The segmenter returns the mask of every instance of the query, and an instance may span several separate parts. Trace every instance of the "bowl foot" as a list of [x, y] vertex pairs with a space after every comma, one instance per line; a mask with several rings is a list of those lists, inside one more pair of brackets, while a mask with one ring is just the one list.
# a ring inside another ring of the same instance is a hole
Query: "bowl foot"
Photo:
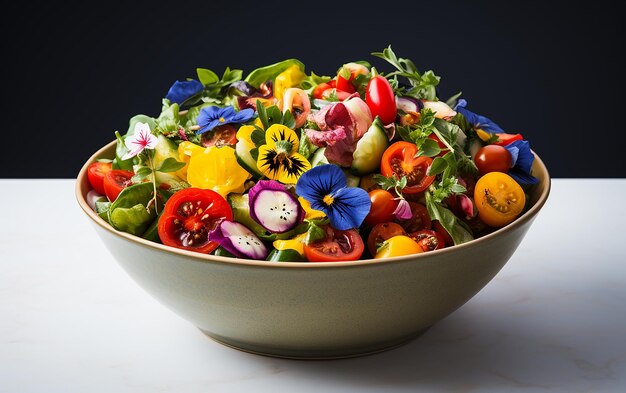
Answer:
[[213, 340], [225, 346], [249, 353], [272, 357], [301, 360], [324, 360], [350, 358], [371, 355], [400, 347], [417, 338], [427, 331], [431, 326], [407, 336], [394, 340], [361, 347], [334, 349], [301, 349], [285, 348], [265, 347], [241, 342], [217, 335], [211, 333], [199, 328], [199, 330]]

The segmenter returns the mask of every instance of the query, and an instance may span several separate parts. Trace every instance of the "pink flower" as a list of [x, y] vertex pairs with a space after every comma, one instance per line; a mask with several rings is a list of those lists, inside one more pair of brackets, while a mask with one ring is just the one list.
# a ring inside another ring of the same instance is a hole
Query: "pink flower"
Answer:
[[410, 205], [408, 201], [404, 199], [400, 199], [400, 200], [397, 207], [393, 213], [393, 214], [396, 219], [403, 220], [407, 220], [412, 218], [412, 213]]
[[135, 126], [133, 134], [126, 137], [125, 144], [129, 151], [122, 157], [122, 160], [126, 160], [140, 154], [145, 149], [153, 149], [157, 146], [158, 138], [151, 133], [149, 125], [146, 123], [137, 122]]

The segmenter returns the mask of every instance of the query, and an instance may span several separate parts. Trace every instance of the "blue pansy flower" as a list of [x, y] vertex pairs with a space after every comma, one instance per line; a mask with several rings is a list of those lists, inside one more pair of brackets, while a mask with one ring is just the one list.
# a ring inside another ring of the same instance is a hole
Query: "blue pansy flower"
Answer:
[[170, 88], [165, 98], [169, 100], [172, 103], [182, 104], [190, 98], [198, 94], [203, 91], [204, 87], [202, 83], [196, 80], [189, 80], [187, 81], [176, 81]]
[[488, 118], [484, 116], [476, 114], [466, 109], [467, 101], [463, 99], [460, 99], [454, 108], [454, 110], [462, 114], [471, 125], [476, 129], [481, 129], [484, 131], [492, 133], [504, 133], [504, 130], [494, 122]]
[[539, 180], [530, 174], [532, 166], [534, 160], [534, 156], [530, 148], [528, 140], [516, 140], [504, 146], [511, 155], [512, 159], [512, 166], [508, 173], [512, 177], [520, 184], [536, 184]]
[[227, 106], [223, 108], [215, 106], [208, 106], [203, 108], [202, 108], [197, 118], [197, 122], [200, 127], [196, 134], [200, 134], [209, 131], [218, 126], [233, 123], [244, 123], [252, 119], [254, 115], [254, 110], [249, 107], [238, 112], [231, 106]]
[[346, 177], [342, 170], [337, 165], [327, 164], [315, 167], [305, 172], [299, 179], [296, 185], [296, 193], [308, 201], [313, 209], [324, 212], [329, 219], [332, 227], [339, 230], [346, 230], [359, 227], [370, 210], [371, 202], [368, 194], [364, 189], [356, 187], [348, 187]]

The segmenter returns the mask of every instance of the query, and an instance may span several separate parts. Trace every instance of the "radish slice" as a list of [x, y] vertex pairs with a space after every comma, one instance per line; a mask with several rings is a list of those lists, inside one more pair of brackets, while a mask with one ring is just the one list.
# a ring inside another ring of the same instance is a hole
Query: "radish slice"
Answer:
[[403, 97], [396, 97], [396, 104], [397, 108], [407, 113], [419, 113], [422, 108], [423, 108], [423, 104], [417, 99], [410, 97], [405, 96]]
[[262, 180], [249, 190], [249, 205], [251, 218], [272, 233], [284, 233], [294, 228], [303, 221], [305, 214], [304, 210], [301, 206], [296, 197], [286, 190], [282, 184], [273, 180]]
[[252, 259], [263, 260], [268, 256], [269, 251], [265, 245], [252, 231], [242, 224], [224, 219], [220, 224], [210, 235], [210, 240], [218, 243], [225, 249], [237, 257]]

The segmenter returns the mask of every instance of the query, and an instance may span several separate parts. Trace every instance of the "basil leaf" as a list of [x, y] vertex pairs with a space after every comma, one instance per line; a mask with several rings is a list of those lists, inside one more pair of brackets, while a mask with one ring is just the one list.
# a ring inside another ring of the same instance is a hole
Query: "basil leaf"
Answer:
[[473, 236], [471, 231], [468, 226], [449, 210], [440, 204], [434, 202], [429, 192], [425, 192], [425, 196], [427, 209], [432, 220], [437, 220], [450, 235], [453, 240], [455, 245], [461, 244], [473, 240]]
[[263, 125], [263, 129], [267, 130], [269, 128], [269, 124], [268, 117], [266, 109], [263, 105], [260, 100], [256, 99], [256, 107], [258, 115], [258, 117]]
[[168, 172], [174, 172], [182, 168], [186, 165], [184, 162], [181, 162], [172, 157], [168, 157], [170, 158], [165, 159], [159, 168], [155, 169], [158, 171], [167, 173]]
[[289, 59], [273, 64], [258, 68], [254, 70], [246, 77], [245, 81], [256, 88], [258, 88], [261, 84], [274, 79], [282, 72], [288, 68], [294, 65], [298, 65], [301, 70], [304, 71], [304, 64], [296, 59]]
[[436, 157], [431, 164], [427, 173], [428, 176], [435, 176], [441, 173], [447, 168], [448, 164], [448, 162], [444, 159], [440, 157]]
[[214, 72], [208, 69], [201, 68], [197, 68], [196, 70], [198, 78], [201, 83], [206, 86], [207, 85], [213, 84], [219, 81], [219, 79], [218, 75]]
[[422, 143], [420, 147], [420, 155], [431, 157], [437, 156], [440, 152], [441, 154], [441, 149], [436, 141], [432, 139], [425, 139]]

